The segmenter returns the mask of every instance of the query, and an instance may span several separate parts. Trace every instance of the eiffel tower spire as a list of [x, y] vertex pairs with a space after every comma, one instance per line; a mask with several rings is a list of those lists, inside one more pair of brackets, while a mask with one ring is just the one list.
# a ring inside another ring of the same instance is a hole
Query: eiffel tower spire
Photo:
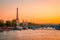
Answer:
[[16, 18], [18, 21], [18, 9], [17, 7], [17, 13]]

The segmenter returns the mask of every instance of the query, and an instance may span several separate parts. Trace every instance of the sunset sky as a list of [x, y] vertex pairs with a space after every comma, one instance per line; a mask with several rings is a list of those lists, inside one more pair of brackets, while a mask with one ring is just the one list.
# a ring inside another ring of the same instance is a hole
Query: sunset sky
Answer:
[[60, 0], [0, 0], [0, 21], [1, 19], [4, 20], [9, 20], [16, 19], [16, 9], [18, 6], [19, 10], [19, 20], [21, 23], [24, 19], [26, 21], [27, 19], [28, 23], [30, 20], [30, 22], [39, 23], [52, 23], [57, 24], [55, 23], [60, 23]]

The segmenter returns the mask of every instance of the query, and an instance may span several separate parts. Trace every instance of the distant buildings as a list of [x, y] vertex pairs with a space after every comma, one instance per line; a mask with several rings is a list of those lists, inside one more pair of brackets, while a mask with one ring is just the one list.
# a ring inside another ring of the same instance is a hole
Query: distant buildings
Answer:
[[23, 19], [23, 29], [28, 29], [28, 22], [26, 20], [26, 23]]

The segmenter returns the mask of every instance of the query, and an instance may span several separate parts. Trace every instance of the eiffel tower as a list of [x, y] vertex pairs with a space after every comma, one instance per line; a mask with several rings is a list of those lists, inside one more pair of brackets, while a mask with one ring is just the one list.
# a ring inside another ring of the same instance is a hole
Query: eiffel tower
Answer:
[[17, 9], [16, 20], [16, 27], [19, 27], [19, 23], [18, 12], [18, 7]]

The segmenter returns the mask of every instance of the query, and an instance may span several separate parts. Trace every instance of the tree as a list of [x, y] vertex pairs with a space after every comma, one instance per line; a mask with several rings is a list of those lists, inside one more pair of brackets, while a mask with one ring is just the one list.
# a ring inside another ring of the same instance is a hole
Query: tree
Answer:
[[11, 26], [11, 23], [8, 19], [5, 24], [5, 26]]
[[0, 20], [0, 27], [3, 27], [4, 25], [4, 21], [2, 20]]
[[15, 28], [16, 24], [16, 20], [14, 20], [16, 19], [12, 20], [11, 24], [12, 22], [12, 26], [14, 26]]

